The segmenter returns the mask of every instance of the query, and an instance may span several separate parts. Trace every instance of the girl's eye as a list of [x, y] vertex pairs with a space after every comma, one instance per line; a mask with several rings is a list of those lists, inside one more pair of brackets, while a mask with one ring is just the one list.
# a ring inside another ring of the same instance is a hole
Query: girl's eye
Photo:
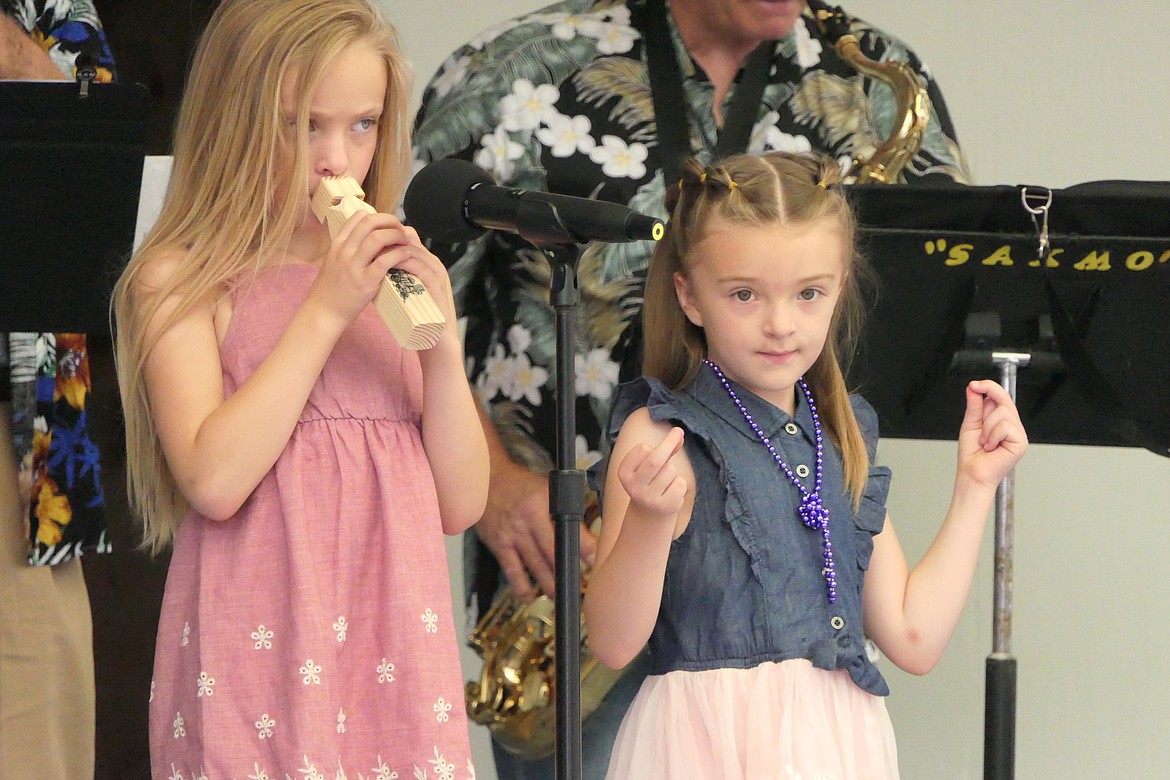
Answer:
[[754, 296], [751, 290], [742, 289], [734, 292], [733, 294], [736, 300], [743, 302], [749, 302]]
[[373, 128], [377, 124], [377, 120], [370, 118], [364, 118], [355, 123], [355, 128], [362, 131], [367, 131]]
[[806, 301], [810, 301], [814, 300], [820, 296], [820, 291], [813, 288], [809, 288], [801, 291], [799, 294], [800, 299]]

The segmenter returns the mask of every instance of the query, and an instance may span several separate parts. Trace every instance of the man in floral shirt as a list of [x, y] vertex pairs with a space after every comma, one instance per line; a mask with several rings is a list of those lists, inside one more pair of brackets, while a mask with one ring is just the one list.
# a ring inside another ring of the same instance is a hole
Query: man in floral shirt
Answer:
[[[86, 430], [90, 379], [85, 335], [58, 333], [0, 333], [0, 768], [4, 780], [93, 778], [95, 758], [95, 693], [91, 612], [79, 555], [106, 549], [98, 454]], [[99, 82], [112, 80], [114, 65], [91, 0], [0, 0], [0, 80], [74, 78], [79, 56], [86, 54]], [[9, 252], [2, 261], [14, 262]]]
[[[444, 156], [473, 160], [507, 186], [612, 201], [663, 219], [664, 155], [654, 107], [664, 105], [651, 88], [647, 40], [671, 41], [681, 123], [689, 125], [690, 154], [713, 158], [726, 115], [731, 122], [750, 52], [766, 45], [762, 95], [748, 111], [743, 142], [731, 151], [816, 150], [838, 157], [844, 165], [883, 144], [900, 118], [890, 86], [864, 76], [840, 58], [801, 0], [763, 4], [734, 0], [629, 0], [568, 0], [494, 27], [452, 54], [429, 83], [416, 124], [416, 167]], [[467, 540], [469, 602], [483, 611], [504, 579], [521, 598], [554, 591], [552, 526], [548, 512], [548, 470], [554, 467], [555, 314], [549, 303], [549, 266], [544, 257], [514, 234], [494, 232], [469, 244], [433, 248], [448, 261], [464, 326], [468, 371], [485, 405], [492, 459], [492, 478], [487, 511]], [[652, 248], [651, 242], [586, 246], [578, 269], [581, 297], [576, 357], [577, 466], [584, 469], [600, 459], [604, 427], [622, 359], [620, 337], [639, 312], [641, 285]], [[941, 177], [965, 182], [966, 170], [940, 90], [916, 55], [898, 40], [854, 18], [850, 28], [869, 59], [906, 61], [926, 83], [933, 110], [920, 150], [901, 172], [905, 182]], [[645, 671], [637, 661], [582, 730], [586, 779], [603, 776], [617, 726]], [[552, 778], [552, 761], [522, 762], [494, 745], [500, 778]], [[592, 535], [582, 528], [582, 557], [587, 565], [595, 549]]]

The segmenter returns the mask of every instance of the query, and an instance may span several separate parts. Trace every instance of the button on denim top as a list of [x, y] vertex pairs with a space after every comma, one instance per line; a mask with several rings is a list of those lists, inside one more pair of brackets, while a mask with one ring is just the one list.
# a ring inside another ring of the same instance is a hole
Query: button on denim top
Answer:
[[[797, 511], [801, 495], [750, 427], [711, 370], [704, 365], [690, 386], [675, 394], [655, 379], [639, 379], [619, 387], [609, 425], [611, 437], [634, 410], [645, 405], [654, 419], [678, 425], [686, 431], [684, 447], [696, 475], [694, 509], [686, 530], [671, 546], [658, 618], [649, 642], [653, 673], [751, 667], [764, 663], [806, 658], [818, 669], [845, 669], [860, 688], [874, 695], [888, 695], [887, 683], [865, 654], [860, 593], [873, 548], [873, 535], [883, 529], [890, 475], [888, 468], [871, 466], [860, 510], [854, 512], [852, 496], [845, 488], [840, 453], [825, 431], [822, 498], [829, 511], [838, 596], [830, 605], [823, 573], [823, 534], [803, 525]], [[807, 473], [800, 482], [811, 491], [815, 480], [816, 455], [814, 426], [807, 402], [799, 391], [794, 418], [733, 382], [736, 394], [795, 475]], [[876, 452], [878, 417], [870, 405], [858, 396], [850, 397], [872, 461]]]

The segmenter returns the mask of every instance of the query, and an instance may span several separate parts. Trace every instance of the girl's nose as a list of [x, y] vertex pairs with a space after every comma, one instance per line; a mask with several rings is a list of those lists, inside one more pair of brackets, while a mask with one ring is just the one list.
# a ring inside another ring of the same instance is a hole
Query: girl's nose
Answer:
[[314, 162], [315, 172], [321, 176], [339, 176], [345, 174], [348, 169], [348, 155], [346, 146], [343, 138], [326, 136], [318, 139], [314, 147]]
[[790, 307], [783, 302], [775, 302], [768, 309], [768, 313], [765, 322], [765, 327], [768, 334], [775, 336], [784, 336], [790, 334], [794, 327], [794, 321]]

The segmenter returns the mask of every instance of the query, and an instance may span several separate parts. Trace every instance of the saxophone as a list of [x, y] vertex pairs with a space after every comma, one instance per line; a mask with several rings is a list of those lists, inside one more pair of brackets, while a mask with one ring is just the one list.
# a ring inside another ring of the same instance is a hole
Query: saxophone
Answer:
[[[484, 658], [479, 679], [466, 683], [465, 702], [470, 719], [489, 728], [497, 742], [508, 752], [528, 760], [544, 758], [552, 753], [555, 747], [554, 683], [555, 679], [554, 604], [548, 596], [540, 592], [532, 602], [525, 604], [516, 598], [510, 587], [503, 587], [469, 637], [469, 645]], [[582, 720], [593, 713], [623, 672], [611, 669], [597, 661], [588, 648], [586, 627], [582, 618], [580, 657], [581, 683], [580, 704]], [[586, 509], [586, 522], [594, 522], [598, 515], [596, 496], [591, 493]], [[582, 568], [582, 593], [590, 572]]]
[[[542, 594], [528, 605], [519, 601], [508, 587], [502, 588], [469, 637], [469, 643], [484, 659], [479, 679], [466, 683], [465, 702], [470, 720], [488, 727], [499, 744], [510, 753], [529, 760], [550, 756], [555, 746], [554, 677], [555, 673], [553, 600]], [[857, 37], [849, 32], [850, 20], [840, 9], [812, 0], [808, 3], [815, 23], [832, 40], [839, 55], [860, 73], [886, 83], [895, 93], [901, 121], [891, 136], [868, 157], [856, 156], [845, 181], [857, 183], [893, 183], [920, 148], [932, 108], [922, 79], [904, 62], [876, 62], [863, 54]], [[622, 674], [599, 663], [589, 649], [583, 620], [580, 653], [582, 719], [589, 717]], [[587, 521], [599, 514], [594, 496], [586, 512]], [[589, 573], [582, 569], [583, 586]]]
[[839, 56], [860, 73], [883, 82], [894, 92], [899, 120], [888, 139], [869, 156], [856, 155], [844, 179], [848, 183], [896, 183], [902, 169], [920, 150], [931, 113], [931, 106], [926, 87], [921, 78], [907, 63], [899, 61], [877, 62], [863, 55], [858, 39], [850, 30], [851, 20], [840, 7], [832, 7], [819, 0], [809, 0], [808, 4], [817, 27], [832, 41]]

